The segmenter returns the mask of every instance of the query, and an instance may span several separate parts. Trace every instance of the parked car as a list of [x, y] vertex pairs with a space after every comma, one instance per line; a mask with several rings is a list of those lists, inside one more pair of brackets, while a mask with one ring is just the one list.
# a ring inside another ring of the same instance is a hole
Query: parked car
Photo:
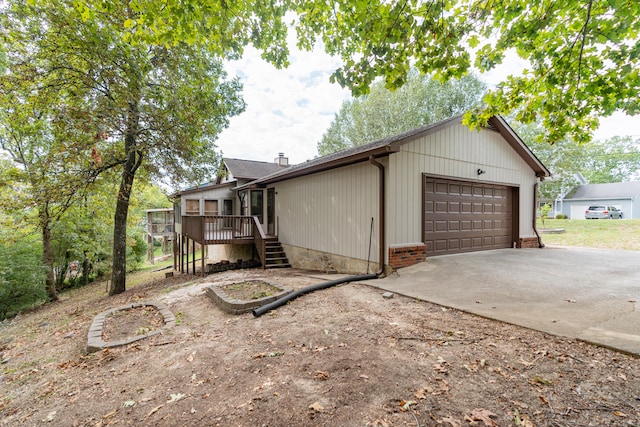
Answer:
[[585, 212], [585, 219], [622, 219], [623, 214], [622, 211], [613, 206], [593, 205], [588, 208]]

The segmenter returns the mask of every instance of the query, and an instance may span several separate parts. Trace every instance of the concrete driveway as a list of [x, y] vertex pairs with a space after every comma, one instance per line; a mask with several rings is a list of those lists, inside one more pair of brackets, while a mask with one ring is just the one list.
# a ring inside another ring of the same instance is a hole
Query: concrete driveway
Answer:
[[623, 351], [640, 355], [640, 252], [634, 252], [561, 247], [548, 247], [541, 249], [507, 249], [428, 258], [426, 262], [404, 269], [386, 278], [365, 282], [370, 285], [388, 291], [432, 302], [449, 307], [556, 335], [572, 337]]

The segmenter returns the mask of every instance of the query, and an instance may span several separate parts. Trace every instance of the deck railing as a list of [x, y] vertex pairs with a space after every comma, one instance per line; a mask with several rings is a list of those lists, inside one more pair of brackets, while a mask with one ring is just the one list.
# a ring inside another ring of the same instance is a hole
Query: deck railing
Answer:
[[[182, 216], [181, 231], [181, 235], [187, 238], [204, 245], [217, 244], [244, 244], [255, 243], [256, 248], [261, 262], [264, 268], [266, 264], [266, 245], [267, 237], [263, 229], [257, 216], [239, 216], [218, 215], [214, 216]], [[204, 258], [202, 258], [202, 271], [204, 271]], [[195, 272], [195, 258], [192, 265]]]
[[241, 216], [218, 215], [214, 216], [182, 216], [182, 234], [194, 240], [203, 244], [244, 243], [249, 243], [254, 241], [255, 237], [255, 224], [256, 220], [250, 216]]

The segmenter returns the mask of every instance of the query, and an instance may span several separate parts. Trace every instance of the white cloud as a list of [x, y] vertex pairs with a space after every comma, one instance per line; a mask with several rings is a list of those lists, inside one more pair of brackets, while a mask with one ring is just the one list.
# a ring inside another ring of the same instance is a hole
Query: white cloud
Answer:
[[[227, 63], [227, 70], [230, 76], [239, 75], [244, 85], [243, 95], [247, 106], [245, 113], [231, 119], [229, 128], [223, 131], [217, 143], [224, 156], [229, 157], [265, 161], [271, 161], [281, 152], [285, 153], [291, 163], [301, 163], [316, 156], [318, 143], [345, 99], [349, 97], [349, 91], [329, 82], [331, 74], [341, 63], [318, 49], [313, 52], [302, 52], [293, 47], [290, 67], [279, 70], [260, 58], [259, 52], [252, 48], [247, 49], [243, 59]], [[620, 114], [603, 119], [594, 137], [604, 139], [617, 135], [629, 135], [640, 137], [640, 120]], [[527, 64], [516, 56], [508, 56], [500, 68], [481, 76], [492, 88], [508, 74], [518, 74]]]
[[316, 156], [316, 146], [349, 92], [329, 82], [330, 75], [339, 66], [339, 62], [322, 52], [301, 52], [294, 49], [289, 68], [279, 70], [261, 59], [256, 49], [248, 49], [243, 58], [228, 64], [227, 69], [230, 76], [239, 74], [244, 85], [243, 96], [247, 105], [246, 112], [231, 119], [229, 128], [224, 131], [216, 143], [226, 157], [268, 161], [273, 159], [282, 151], [288, 156], [291, 163], [301, 163]]

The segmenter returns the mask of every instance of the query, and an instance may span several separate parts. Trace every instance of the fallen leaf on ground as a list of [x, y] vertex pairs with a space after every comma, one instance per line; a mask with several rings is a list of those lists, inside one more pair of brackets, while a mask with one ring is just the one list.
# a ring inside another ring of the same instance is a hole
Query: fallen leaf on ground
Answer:
[[465, 420], [469, 421], [471, 425], [477, 425], [477, 421], [482, 421], [486, 427], [496, 427], [499, 425], [490, 417], [497, 417], [497, 415], [488, 410], [481, 408], [476, 408], [472, 410], [471, 415], [465, 416]]
[[172, 394], [170, 395], [170, 399], [166, 402], [169, 403], [173, 403], [178, 401], [186, 397], [187, 396], [181, 393], [176, 393], [178, 394]]
[[535, 427], [535, 425], [531, 420], [528, 415], [524, 414], [520, 414], [522, 415], [518, 415], [518, 418], [516, 418], [516, 426], [525, 427]]
[[414, 406], [418, 403], [415, 401], [407, 401], [403, 400], [401, 401], [400, 402], [400, 406], [402, 411], [406, 411], [410, 409], [411, 406]]
[[427, 394], [428, 390], [425, 388], [418, 390], [414, 393], [414, 396], [418, 399], [423, 400], [427, 398]]
[[325, 372], [321, 371], [316, 371], [315, 374], [315, 378], [319, 380], [326, 380], [329, 378], [329, 374]]
[[324, 408], [319, 402], [315, 402], [309, 406], [309, 409], [311, 409], [317, 412], [321, 412]]

